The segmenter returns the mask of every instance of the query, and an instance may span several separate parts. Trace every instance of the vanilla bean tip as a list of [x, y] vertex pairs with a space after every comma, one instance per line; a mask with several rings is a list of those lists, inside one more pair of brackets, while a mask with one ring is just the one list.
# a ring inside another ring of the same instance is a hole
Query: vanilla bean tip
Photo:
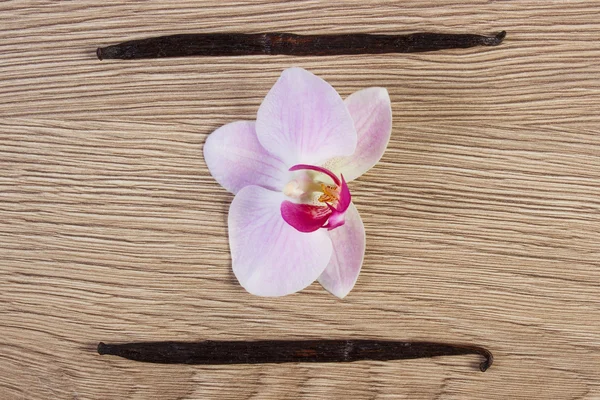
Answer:
[[109, 346], [102, 342], [99, 342], [97, 349], [98, 354], [102, 355], [109, 354]]
[[506, 31], [502, 31], [495, 35], [496, 36], [486, 38], [485, 43], [487, 45], [492, 46], [496, 46], [502, 43], [502, 42], [506, 36]]
[[490, 368], [493, 363], [493, 357], [492, 353], [488, 350], [483, 348], [480, 349], [482, 350], [480, 354], [484, 356], [485, 357], [484, 361], [480, 363], [479, 368], [481, 372], [485, 372], [486, 370]]

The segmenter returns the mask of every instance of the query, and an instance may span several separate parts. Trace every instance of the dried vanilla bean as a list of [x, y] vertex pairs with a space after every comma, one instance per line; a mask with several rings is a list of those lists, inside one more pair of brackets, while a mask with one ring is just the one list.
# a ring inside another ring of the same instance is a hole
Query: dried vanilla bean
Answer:
[[493, 36], [487, 36], [472, 34], [448, 34], [427, 32], [399, 35], [366, 34], [362, 33], [319, 35], [302, 35], [287, 33], [261, 33], [255, 34], [233, 33], [181, 34], [129, 41], [97, 49], [98, 59], [141, 59], [171, 57], [204, 56], [282, 55], [312, 56], [399, 53], [423, 52], [459, 48], [467, 48], [477, 46], [495, 46], [501, 44], [507, 33], [503, 31]]
[[139, 342], [119, 344], [98, 343], [98, 353], [118, 356], [135, 361], [170, 364], [200, 364], [205, 365], [307, 362], [327, 363], [332, 362], [350, 362], [364, 360], [375, 360], [379, 361], [473, 354], [478, 354], [486, 359], [480, 363], [480, 369], [483, 373], [491, 366], [493, 359], [491, 352], [480, 346], [429, 342], [411, 342], [368, 340], [301, 340], [291, 341], [266, 340], [262, 341], [214, 341], [192, 342]]

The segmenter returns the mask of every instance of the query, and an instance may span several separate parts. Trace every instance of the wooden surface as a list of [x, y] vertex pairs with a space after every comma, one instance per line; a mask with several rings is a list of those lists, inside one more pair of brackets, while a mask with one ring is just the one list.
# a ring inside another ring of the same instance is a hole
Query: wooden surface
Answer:
[[[13, 1], [0, 2], [0, 399], [28, 399], [600, 399], [600, 2], [591, 1], [363, 1], [232, 2], [224, 1]], [[283, 69], [293, 65], [303, 66], [331, 82], [343, 96], [370, 85], [387, 87], [393, 103], [394, 126], [390, 145], [380, 164], [350, 186], [368, 232], [365, 264], [354, 291], [341, 302], [315, 284], [298, 294], [275, 300], [248, 295], [232, 276], [225, 218], [232, 196], [213, 181], [202, 158], [202, 146], [209, 132], [230, 121], [253, 118], [262, 99]], [[503, 46], [422, 54], [311, 58], [263, 57], [98, 62], [95, 47], [160, 34], [187, 32], [262, 31], [408, 33], [418, 31], [493, 33], [505, 29], [509, 33]], [[453, 341], [484, 345], [493, 351], [497, 361], [487, 373], [477, 371], [478, 357], [468, 356], [407, 361], [320, 365], [215, 366], [211, 367], [148, 365], [95, 354], [97, 341], [310, 338], [323, 337]]]

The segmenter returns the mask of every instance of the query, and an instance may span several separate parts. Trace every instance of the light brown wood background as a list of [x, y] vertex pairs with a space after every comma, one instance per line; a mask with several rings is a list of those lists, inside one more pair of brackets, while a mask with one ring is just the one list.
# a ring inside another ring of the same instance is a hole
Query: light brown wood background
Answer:
[[[0, 399], [600, 399], [600, 3], [596, 1], [298, 1], [294, 2], [166, 1], [13, 1], [0, 2]], [[382, 162], [350, 186], [368, 232], [366, 260], [356, 287], [343, 302], [315, 284], [299, 294], [277, 299], [253, 297], [240, 288], [231, 272], [225, 221], [232, 196], [212, 181], [202, 157], [202, 146], [209, 132], [230, 121], [253, 118], [262, 99], [284, 67], [299, 65], [329, 80], [343, 96], [367, 86], [385, 86], [391, 94], [394, 120], [392, 139]], [[95, 47], [136, 38], [184, 32], [265, 31], [406, 33], [418, 31], [493, 33], [503, 29], [509, 33], [503, 46], [410, 55], [350, 56], [315, 58], [261, 57], [98, 62]], [[390, 362], [208, 367], [147, 365], [95, 354], [97, 341], [310, 338], [322, 337], [433, 340], [476, 343], [492, 349], [497, 361], [487, 373], [479, 373], [475, 356]]]

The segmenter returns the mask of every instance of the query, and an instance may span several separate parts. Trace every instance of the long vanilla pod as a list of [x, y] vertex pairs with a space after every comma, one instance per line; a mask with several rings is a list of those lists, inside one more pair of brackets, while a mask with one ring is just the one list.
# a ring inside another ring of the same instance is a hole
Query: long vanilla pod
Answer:
[[100, 342], [97, 348], [99, 354], [115, 355], [128, 359], [142, 362], [172, 364], [200, 364], [205, 365], [310, 362], [316, 363], [349, 362], [364, 360], [375, 360], [380, 361], [474, 354], [482, 355], [486, 359], [478, 366], [483, 373], [489, 368], [493, 361], [492, 353], [481, 346], [428, 342], [411, 342], [368, 340], [298, 340], [294, 341], [272, 340], [262, 341], [213, 341], [191, 342], [139, 342], [119, 344], [107, 344]]
[[319, 35], [302, 35], [287, 33], [260, 33], [254, 34], [228, 33], [181, 34], [129, 41], [97, 49], [97, 59], [141, 59], [171, 57], [204, 56], [282, 55], [303, 56], [351, 55], [362, 54], [404, 53], [435, 51], [445, 49], [464, 48], [479, 46], [495, 46], [501, 44], [507, 33], [503, 31], [493, 36], [487, 36], [472, 34], [450, 34], [425, 32], [401, 35], [388, 35], [359, 33]]

